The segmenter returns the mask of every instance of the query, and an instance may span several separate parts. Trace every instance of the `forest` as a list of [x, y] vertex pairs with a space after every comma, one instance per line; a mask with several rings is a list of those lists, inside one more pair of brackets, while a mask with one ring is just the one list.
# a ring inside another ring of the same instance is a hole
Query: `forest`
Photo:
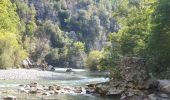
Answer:
[[[129, 63], [133, 63], [140, 58], [145, 64], [146, 69], [151, 76], [160, 79], [170, 79], [170, 27], [170, 0], [0, 0], [0, 69], [23, 68], [22, 61], [29, 58], [33, 64], [38, 65], [45, 63], [53, 66], [57, 68], [89, 69], [93, 72], [98, 71], [109, 71], [109, 77], [112, 79], [122, 79], [122, 73], [125, 67], [120, 67]], [[134, 62], [129, 60], [126, 63], [127, 58], [136, 60]], [[123, 72], [126, 76], [125, 72]]]
[[122, 57], [138, 57], [146, 59], [148, 66], [148, 68], [153, 75], [164, 78], [169, 77], [168, 73], [170, 69], [169, 53], [170, 49], [169, 44], [170, 39], [169, 34], [169, 2], [168, 0], [129, 0], [106, 0], [108, 1], [100, 0], [36, 0], [38, 1], [30, 0], [1, 0], [0, 5], [1, 15], [0, 22], [0, 33], [1, 31], [0, 40], [0, 67], [3, 68], [20, 67], [22, 60], [28, 57], [34, 62], [41, 63], [44, 61], [51, 65], [59, 67], [66, 67], [68, 63], [70, 67], [77, 68], [89, 68], [92, 70], [98, 70], [115, 69], [117, 65]]

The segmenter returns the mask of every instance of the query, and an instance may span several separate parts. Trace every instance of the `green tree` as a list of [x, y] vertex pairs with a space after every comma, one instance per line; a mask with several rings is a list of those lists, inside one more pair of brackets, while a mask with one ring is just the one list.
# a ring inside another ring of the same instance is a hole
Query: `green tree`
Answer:
[[151, 3], [154, 1], [150, 0], [152, 1], [141, 0], [135, 4], [134, 1], [130, 1], [126, 0], [128, 2], [124, 2], [126, 3], [120, 5], [120, 6], [122, 5], [118, 11], [120, 10], [121, 12], [114, 14], [115, 17], [115, 14], [117, 19], [118, 17], [118, 21], [120, 25], [120, 29], [118, 33], [115, 33], [119, 39], [120, 37], [119, 43], [120, 41], [121, 46], [122, 54], [128, 56], [143, 56], [145, 52], [147, 46], [146, 45], [148, 41], [148, 37], [151, 32], [151, 16], [153, 12], [153, 8]]
[[151, 32], [151, 17], [154, 10], [153, 6], [152, 5], [154, 2], [154, 0], [142, 0], [138, 1], [130, 0], [122, 0], [118, 1], [112, 0], [114, 10], [113, 15], [119, 27], [118, 32], [114, 32], [109, 35], [108, 39], [110, 40], [111, 44], [105, 48], [105, 55], [103, 59], [101, 60], [100, 65], [103, 66], [104, 69], [108, 69], [113, 71], [111, 72], [113, 75], [119, 78], [120, 76], [118, 65], [119, 65], [122, 57], [127, 56], [132, 56], [143, 57], [147, 54], [145, 54], [147, 48], [148, 38]]
[[[170, 40], [170, 27], [169, 29], [170, 23], [170, 5], [169, 6], [170, 2], [169, 0], [158, 0], [158, 3], [157, 1], [155, 12], [152, 18], [153, 20], [153, 24], [154, 24], [152, 33], [150, 37], [150, 41], [148, 46], [149, 50], [150, 58], [152, 60], [149, 60], [150, 62], [151, 69], [153, 73], [157, 76], [166, 78], [169, 77], [167, 75], [169, 72], [167, 71], [170, 71], [170, 44], [169, 46]], [[164, 77], [166, 76], [167, 76], [168, 77]]]
[[99, 65], [100, 61], [103, 57], [103, 52], [101, 51], [93, 50], [95, 51], [91, 51], [88, 56], [87, 59], [86, 64], [87, 62], [87, 66], [91, 69], [89, 70], [95, 71], [93, 70], [98, 70], [99, 69]]
[[75, 42], [74, 45], [77, 50], [81, 52], [83, 52], [85, 49], [85, 44], [81, 42]]
[[21, 24], [20, 25], [19, 17], [17, 15], [16, 10], [16, 6], [9, 1], [11, 0], [1, 0], [0, 3], [0, 22], [0, 68], [17, 67], [21, 64], [21, 60], [25, 59], [27, 57], [27, 53], [24, 51], [19, 43], [20, 41], [20, 34], [19, 28]]

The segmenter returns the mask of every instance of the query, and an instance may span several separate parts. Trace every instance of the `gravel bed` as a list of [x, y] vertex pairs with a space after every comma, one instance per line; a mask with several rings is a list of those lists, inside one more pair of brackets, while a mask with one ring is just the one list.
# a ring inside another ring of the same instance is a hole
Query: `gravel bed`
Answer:
[[63, 75], [59, 73], [47, 71], [41, 71], [37, 69], [9, 69], [7, 70], [0, 70], [0, 80], [9, 80], [14, 79], [12, 80], [16, 79], [21, 80], [19, 79], [24, 80], [24, 79], [26, 80], [30, 80], [28, 79], [32, 80], [47, 79], [52, 79], [53, 77], [58, 78], [62, 78]]

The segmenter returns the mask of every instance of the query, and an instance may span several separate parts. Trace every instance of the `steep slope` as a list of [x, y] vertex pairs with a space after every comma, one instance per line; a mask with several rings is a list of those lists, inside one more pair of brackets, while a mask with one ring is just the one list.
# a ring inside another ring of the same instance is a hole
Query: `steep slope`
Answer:
[[[46, 0], [10, 0], [16, 4], [18, 14], [21, 20], [24, 24], [25, 28], [23, 39], [24, 44], [28, 44], [25, 47], [29, 53], [31, 58], [36, 62], [43, 62], [43, 60], [47, 61], [50, 64], [57, 66], [67, 66], [67, 64], [77, 67], [78, 64], [73, 64], [77, 61], [78, 62], [85, 61], [85, 57], [90, 51], [95, 50], [102, 50], [106, 43], [108, 43], [107, 36], [108, 38], [109, 33], [117, 31], [119, 28], [112, 16], [113, 6], [110, 0], [105, 2], [102, 0]], [[53, 62], [54, 63], [50, 63], [48, 59], [51, 59], [51, 56], [46, 56], [51, 54], [53, 51], [57, 51], [58, 55], [57, 54]], [[79, 51], [74, 44], [77, 42], [81, 42], [81, 46], [85, 46], [83, 51]], [[41, 47], [39, 42], [43, 42]], [[44, 48], [43, 44], [47, 44]], [[40, 46], [36, 46], [37, 43]], [[58, 50], [52, 50], [56, 48]], [[82, 67], [86, 65], [82, 64]], [[32, 45], [34, 44], [34, 49]]]

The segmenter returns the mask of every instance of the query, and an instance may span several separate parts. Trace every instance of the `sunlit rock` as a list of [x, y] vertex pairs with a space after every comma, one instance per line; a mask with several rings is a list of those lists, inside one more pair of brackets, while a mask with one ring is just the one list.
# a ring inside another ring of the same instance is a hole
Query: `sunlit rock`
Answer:
[[7, 96], [7, 97], [3, 99], [5, 100], [16, 100], [18, 99], [14, 96]]

